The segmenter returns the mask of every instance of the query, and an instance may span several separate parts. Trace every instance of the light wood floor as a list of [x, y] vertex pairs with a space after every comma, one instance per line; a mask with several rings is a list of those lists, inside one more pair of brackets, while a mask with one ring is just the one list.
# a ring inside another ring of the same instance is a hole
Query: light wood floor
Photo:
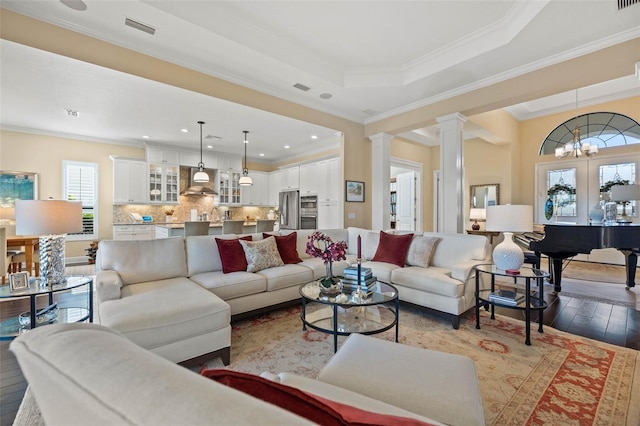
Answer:
[[[563, 278], [562, 286], [563, 292], [554, 295], [550, 290], [545, 297], [550, 307], [544, 311], [544, 324], [566, 332], [625, 347], [640, 350], [640, 311], [633, 308], [636, 302], [640, 310], [640, 286], [627, 292], [624, 285], [602, 282]], [[9, 342], [4, 341], [0, 343], [0, 426], [8, 426], [12, 424], [27, 386], [15, 358], [8, 350]], [[27, 301], [11, 301], [0, 302], [0, 320], [20, 313], [29, 309]], [[75, 306], [83, 295], [60, 295], [57, 300], [60, 306], [66, 304]], [[68, 274], [94, 274], [93, 265], [69, 268]], [[511, 309], [497, 308], [498, 313], [523, 320], [522, 313]], [[613, 267], [615, 273], [620, 274], [619, 267]], [[580, 267], [579, 262], [572, 267]], [[45, 299], [41, 305], [46, 305]]]

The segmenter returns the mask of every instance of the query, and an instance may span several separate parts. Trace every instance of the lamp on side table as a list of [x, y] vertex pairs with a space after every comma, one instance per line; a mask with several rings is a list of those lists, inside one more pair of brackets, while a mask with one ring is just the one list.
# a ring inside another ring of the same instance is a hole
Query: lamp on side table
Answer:
[[524, 262], [524, 254], [518, 245], [514, 242], [512, 237], [514, 232], [531, 232], [533, 229], [533, 210], [532, 206], [524, 205], [497, 205], [487, 207], [486, 230], [490, 231], [504, 232], [504, 241], [494, 248], [493, 253], [493, 261], [497, 268], [506, 271], [515, 271], [519, 270]]
[[76, 202], [53, 200], [16, 200], [16, 234], [21, 235], [40, 235], [39, 241], [40, 263], [40, 273], [41, 285], [51, 285], [65, 281], [65, 245], [66, 233], [82, 232], [83, 228], [82, 217], [82, 202]]

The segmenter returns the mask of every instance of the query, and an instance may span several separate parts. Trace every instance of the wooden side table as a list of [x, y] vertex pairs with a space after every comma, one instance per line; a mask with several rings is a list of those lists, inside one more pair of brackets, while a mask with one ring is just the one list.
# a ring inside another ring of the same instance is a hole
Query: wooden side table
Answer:
[[483, 235], [488, 238], [491, 245], [493, 245], [493, 237], [496, 237], [500, 235], [500, 232], [491, 231], [475, 230], [466, 230], [467, 234], [476, 235]]

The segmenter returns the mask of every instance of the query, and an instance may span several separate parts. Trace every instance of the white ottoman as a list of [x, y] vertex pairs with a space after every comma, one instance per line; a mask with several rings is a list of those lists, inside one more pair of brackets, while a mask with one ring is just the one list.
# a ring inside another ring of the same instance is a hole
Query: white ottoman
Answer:
[[391, 342], [360, 334], [351, 334], [337, 352], [318, 375], [318, 380], [350, 390], [450, 425], [484, 425], [484, 414], [473, 360], [468, 357], [423, 349]]

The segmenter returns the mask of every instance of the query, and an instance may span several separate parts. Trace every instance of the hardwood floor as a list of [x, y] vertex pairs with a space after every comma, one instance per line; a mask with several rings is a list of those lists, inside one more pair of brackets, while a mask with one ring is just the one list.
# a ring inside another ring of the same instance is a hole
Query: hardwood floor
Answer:
[[[599, 295], [610, 301], [608, 296], [616, 292], [621, 293], [622, 298], [631, 296], [625, 290], [609, 287], [615, 284], [602, 284], [598, 286], [597, 283], [575, 280], [574, 286], [568, 287], [571, 281], [567, 280], [567, 288], [572, 290], [566, 294], [579, 294], [581, 287], [586, 288], [588, 283], [591, 298], [587, 299], [560, 294], [546, 294], [545, 299], [549, 305], [544, 314], [544, 324], [562, 331], [629, 348], [640, 350], [640, 312], [629, 306], [626, 301], [609, 303], [596, 300]], [[27, 386], [15, 358], [9, 351], [9, 342], [3, 340], [0, 344], [0, 426], [8, 426], [12, 424]], [[12, 316], [29, 309], [28, 302], [13, 300], [0, 302], [0, 319]], [[522, 312], [504, 308], [496, 308], [496, 312], [502, 315], [524, 320]], [[64, 295], [57, 301], [61, 305], [65, 303], [77, 304], [73, 298], [84, 297], [80, 295]], [[473, 316], [473, 310], [467, 314]], [[532, 333], [537, 331], [532, 327]]]

